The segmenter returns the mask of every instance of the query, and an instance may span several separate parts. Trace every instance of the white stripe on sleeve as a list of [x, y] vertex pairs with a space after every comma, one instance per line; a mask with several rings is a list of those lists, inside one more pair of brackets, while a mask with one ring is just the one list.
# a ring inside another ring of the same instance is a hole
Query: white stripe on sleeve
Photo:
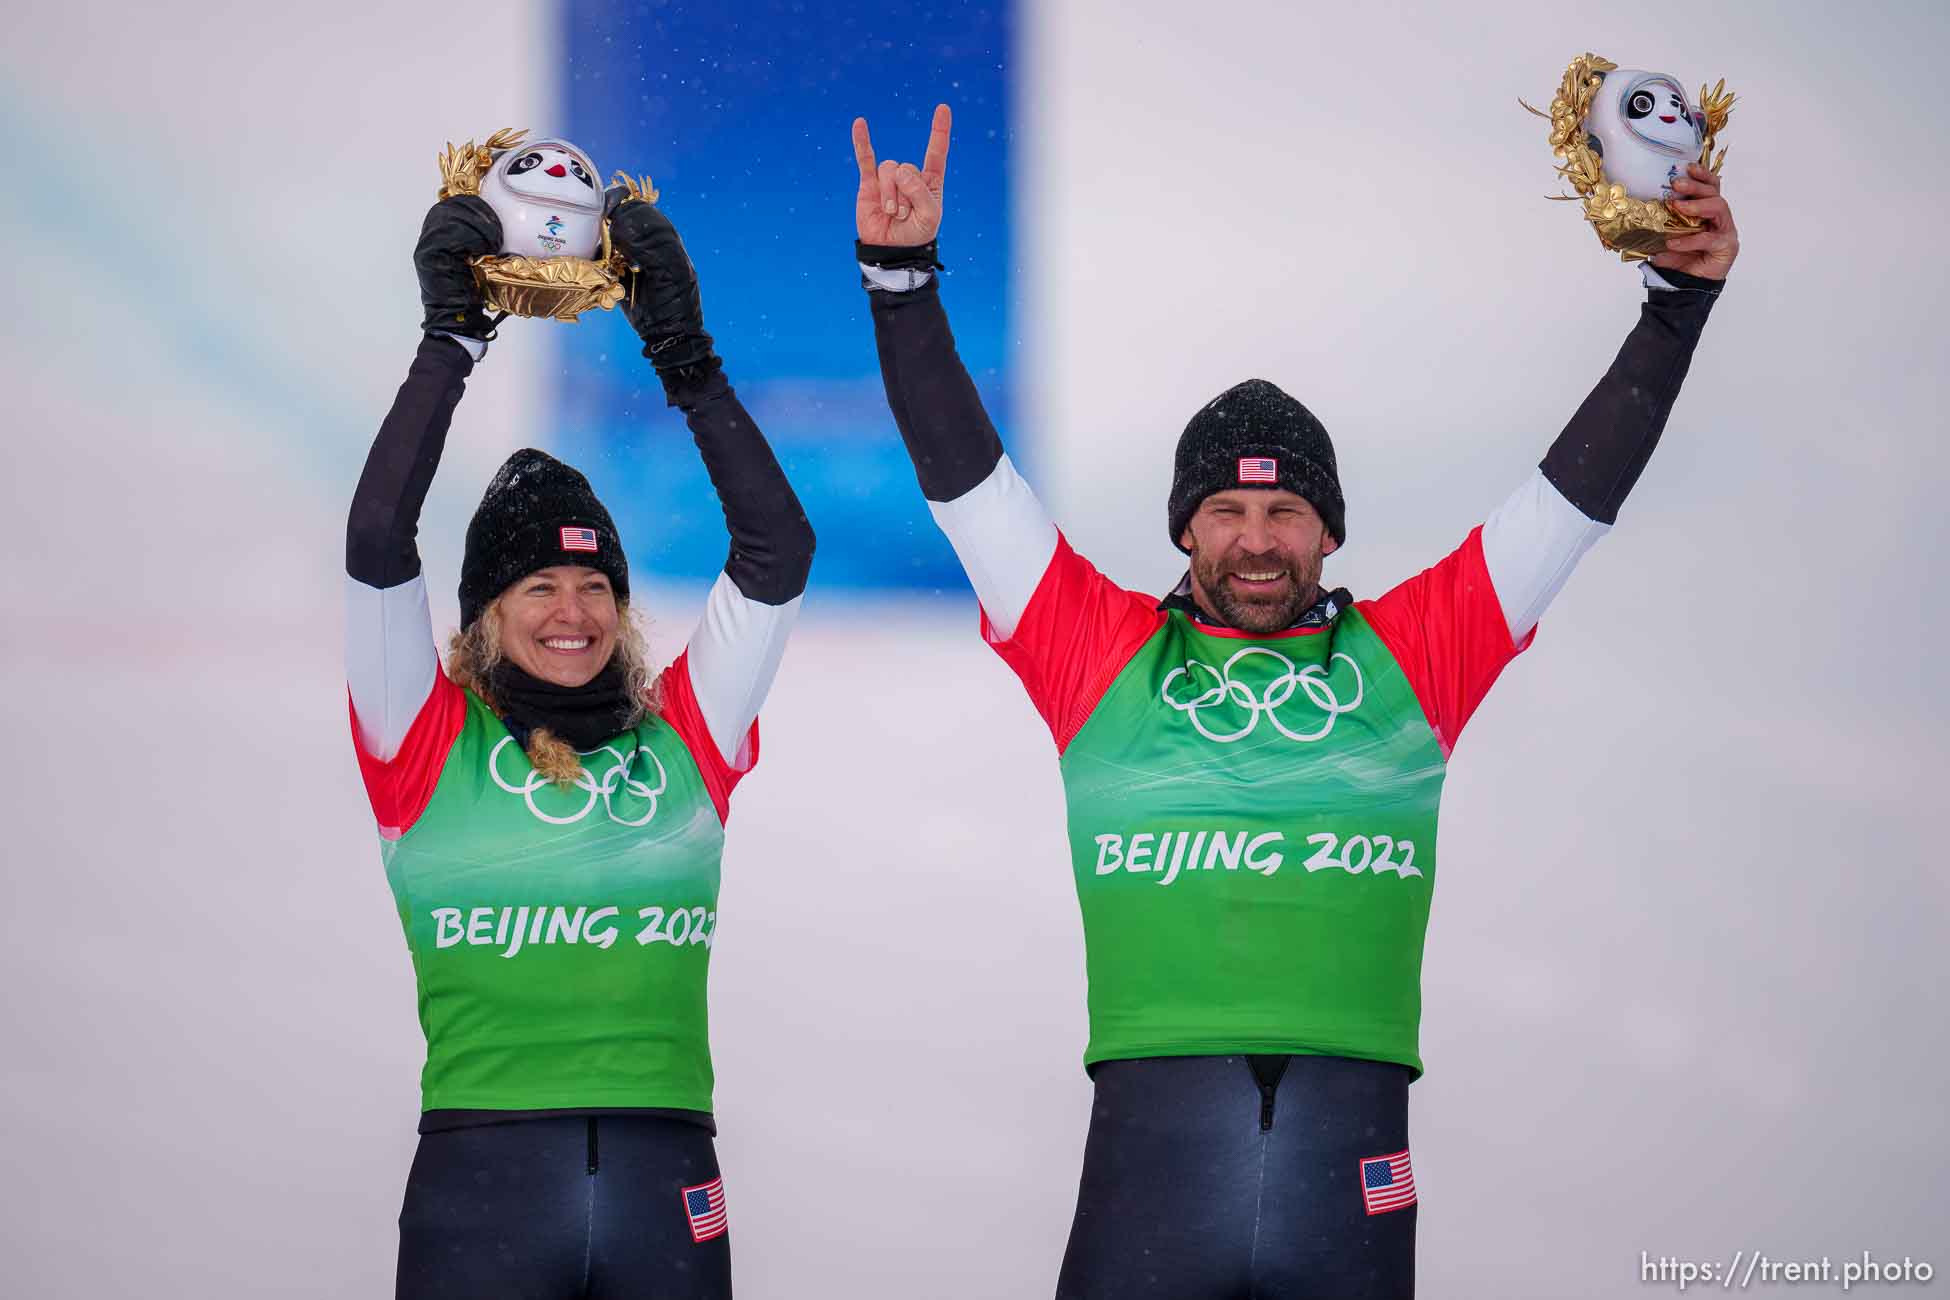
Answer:
[[1534, 628], [1585, 552], [1610, 530], [1609, 526], [1591, 519], [1570, 503], [1540, 471], [1535, 471], [1484, 523], [1482, 537], [1485, 561], [1514, 641], [1520, 641]]
[[1001, 641], [1009, 639], [1049, 566], [1057, 545], [1057, 530], [1033, 490], [1014, 469], [1005, 453], [988, 478], [951, 502], [927, 502], [932, 515], [952, 545], [997, 636]]
[[749, 768], [753, 760], [744, 743], [774, 679], [804, 596], [796, 596], [782, 605], [771, 605], [746, 598], [727, 574], [721, 573], [709, 594], [703, 614], [688, 646], [691, 685], [706, 726], [726, 763], [739, 772]]
[[423, 574], [388, 589], [376, 589], [349, 576], [345, 577], [345, 657], [347, 682], [364, 749], [371, 757], [385, 762], [394, 757], [433, 690], [439, 668]]

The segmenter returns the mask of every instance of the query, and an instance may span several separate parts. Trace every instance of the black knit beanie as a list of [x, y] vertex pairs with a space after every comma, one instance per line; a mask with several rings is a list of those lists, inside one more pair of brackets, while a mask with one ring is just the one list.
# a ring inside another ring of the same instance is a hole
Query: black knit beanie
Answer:
[[1170, 540], [1178, 546], [1188, 524], [1204, 499], [1216, 492], [1245, 487], [1283, 488], [1306, 498], [1315, 508], [1338, 545], [1345, 541], [1344, 505], [1332, 443], [1324, 427], [1302, 404], [1268, 381], [1252, 378], [1229, 389], [1203, 407], [1187, 425], [1177, 445], [1169, 507]]
[[599, 571], [609, 578], [618, 601], [628, 598], [628, 564], [613, 520], [581, 472], [536, 449], [521, 449], [508, 458], [493, 477], [467, 529], [459, 590], [462, 627], [471, 627], [483, 608], [512, 583], [537, 570], [558, 565], [579, 565]]

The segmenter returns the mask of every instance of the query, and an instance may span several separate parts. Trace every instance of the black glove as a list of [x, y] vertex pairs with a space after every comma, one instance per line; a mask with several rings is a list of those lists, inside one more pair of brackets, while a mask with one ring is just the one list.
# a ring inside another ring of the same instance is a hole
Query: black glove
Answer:
[[490, 317], [468, 259], [498, 253], [504, 240], [500, 222], [490, 206], [477, 195], [463, 195], [442, 200], [429, 209], [413, 256], [425, 313], [421, 329], [451, 333], [485, 341], [491, 337], [499, 319]]
[[679, 236], [669, 219], [648, 200], [630, 199], [620, 187], [609, 192], [611, 241], [632, 267], [621, 309], [644, 344], [643, 353], [653, 364], [673, 405], [680, 404], [680, 396], [702, 389], [721, 368], [710, 334], [704, 330], [700, 294], [695, 270]]

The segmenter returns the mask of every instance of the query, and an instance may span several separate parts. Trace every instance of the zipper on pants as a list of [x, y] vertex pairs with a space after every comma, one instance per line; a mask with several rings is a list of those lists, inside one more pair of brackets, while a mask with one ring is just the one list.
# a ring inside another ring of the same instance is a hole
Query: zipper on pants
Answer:
[[590, 1115], [587, 1119], [587, 1173], [592, 1176], [598, 1173], [598, 1154], [597, 1121], [596, 1117]]
[[1257, 1055], [1246, 1058], [1258, 1086], [1261, 1100], [1260, 1115], [1260, 1129], [1261, 1133], [1270, 1132], [1273, 1126], [1277, 1087], [1290, 1062], [1290, 1056]]

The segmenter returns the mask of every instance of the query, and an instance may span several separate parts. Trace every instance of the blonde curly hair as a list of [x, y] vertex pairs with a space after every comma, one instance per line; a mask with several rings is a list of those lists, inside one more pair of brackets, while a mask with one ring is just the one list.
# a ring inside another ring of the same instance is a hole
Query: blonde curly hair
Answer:
[[[501, 641], [500, 597], [495, 598], [470, 625], [453, 633], [448, 646], [447, 674], [453, 682], [477, 696], [499, 715], [502, 707], [490, 684], [492, 669], [506, 656]], [[661, 675], [651, 667], [646, 633], [626, 598], [618, 603], [617, 641], [611, 661], [622, 666], [627, 692], [636, 705], [622, 726], [630, 728], [646, 717], [660, 714], [662, 700]], [[536, 728], [530, 736], [525, 750], [535, 770], [560, 787], [572, 786], [584, 775], [579, 756], [572, 746], [546, 728]]]

